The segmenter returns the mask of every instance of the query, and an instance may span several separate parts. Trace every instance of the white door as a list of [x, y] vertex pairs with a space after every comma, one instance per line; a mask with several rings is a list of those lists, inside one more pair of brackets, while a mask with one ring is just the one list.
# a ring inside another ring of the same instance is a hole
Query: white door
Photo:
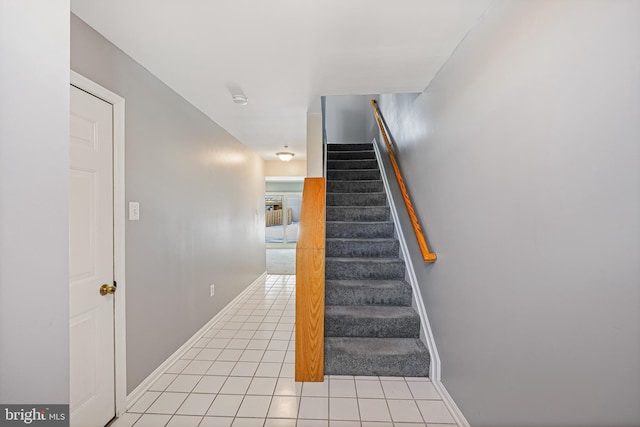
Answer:
[[112, 158], [113, 144], [112, 105], [71, 85], [69, 202], [70, 274], [70, 401], [71, 425], [79, 427], [94, 426], [103, 426], [115, 416], [114, 321], [114, 298], [112, 294], [101, 295], [100, 289], [103, 284], [113, 291], [114, 280], [113, 251], [113, 171]]

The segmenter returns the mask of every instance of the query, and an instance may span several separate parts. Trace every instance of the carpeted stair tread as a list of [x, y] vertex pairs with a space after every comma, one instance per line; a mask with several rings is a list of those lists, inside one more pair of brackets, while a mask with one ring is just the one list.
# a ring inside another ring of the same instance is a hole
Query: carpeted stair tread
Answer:
[[372, 192], [368, 193], [326, 193], [326, 206], [386, 206], [387, 204], [386, 194], [383, 192]]
[[368, 169], [374, 169], [378, 167], [376, 159], [366, 159], [362, 160], [357, 159], [353, 160], [327, 160], [327, 170], [335, 170]]
[[393, 238], [325, 238], [325, 253], [327, 257], [391, 257], [398, 256], [399, 252], [399, 243], [397, 239]]
[[424, 377], [428, 376], [430, 358], [427, 350], [424, 345], [419, 339], [409, 338], [366, 338], [326, 337], [325, 342], [325, 375], [359, 375]]
[[410, 306], [412, 299], [412, 291], [410, 285], [403, 280], [327, 280], [325, 283], [325, 303], [327, 306], [334, 305], [350, 305], [361, 306], [372, 305], [377, 306], [381, 305], [396, 306]]
[[329, 306], [325, 306], [325, 336], [330, 337], [385, 337], [420, 338], [420, 320], [418, 315], [412, 307], [400, 306]]
[[356, 169], [344, 170], [334, 169], [335, 170], [327, 169], [327, 180], [335, 180], [339, 181], [346, 180], [380, 180], [381, 176], [380, 172], [378, 168], [373, 168], [371, 169]]
[[326, 211], [326, 221], [354, 221], [358, 222], [365, 221], [389, 221], [390, 217], [390, 208], [387, 206], [327, 206]]
[[341, 181], [327, 181], [327, 193], [377, 193], [384, 192], [384, 186], [382, 180], [345, 180]]
[[326, 279], [347, 279], [345, 280], [355, 279], [359, 280], [364, 279], [384, 280], [393, 279], [404, 279], [405, 273], [405, 262], [398, 258], [379, 258], [355, 257], [351, 258], [347, 257], [325, 257], [325, 275]]
[[371, 145], [368, 150], [361, 150], [349, 151], [345, 150], [335, 151], [328, 151], [328, 157], [327, 155], [329, 161], [334, 160], [344, 160], [367, 159], [375, 159], [375, 152]]
[[328, 221], [326, 224], [326, 238], [394, 238], [394, 223], [387, 221], [381, 222], [375, 221], [357, 222], [351, 221], [347, 222], [341, 221]]

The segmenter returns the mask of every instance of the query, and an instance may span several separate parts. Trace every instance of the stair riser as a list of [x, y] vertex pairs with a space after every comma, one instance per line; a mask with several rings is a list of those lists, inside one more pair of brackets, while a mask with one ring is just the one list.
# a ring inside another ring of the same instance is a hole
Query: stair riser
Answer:
[[329, 352], [325, 352], [325, 358], [324, 371], [325, 375], [346, 375], [369, 376], [388, 376], [411, 377], [427, 377], [429, 373], [429, 365], [430, 361], [428, 353], [401, 355], [391, 355], [383, 356], [367, 354], [351, 355], [334, 355]]
[[328, 257], [397, 257], [399, 253], [399, 244], [397, 240], [382, 241], [378, 241], [373, 244], [369, 242], [331, 239], [330, 238], [325, 240], [325, 255]]
[[380, 171], [376, 169], [362, 170], [355, 169], [349, 170], [327, 170], [327, 177], [328, 181], [335, 180], [380, 180], [381, 176]]
[[387, 202], [385, 193], [362, 193], [358, 194], [340, 193], [326, 193], [326, 202], [327, 206], [386, 206]]
[[326, 210], [326, 221], [388, 221], [390, 218], [390, 207], [384, 207], [366, 208], [358, 207], [334, 207], [328, 206]]
[[385, 238], [394, 238], [394, 225], [390, 222], [385, 222], [381, 223], [377, 222], [326, 222], [326, 237], [329, 238]]
[[364, 284], [361, 289], [352, 286], [348, 287], [337, 284], [332, 286], [329, 280], [325, 286], [325, 305], [332, 305], [355, 306], [381, 305], [390, 306], [411, 306], [412, 294], [410, 288], [401, 286], [391, 286], [380, 289], [379, 288], [373, 289], [367, 287]]
[[373, 143], [345, 144], [338, 144], [334, 143], [332, 144], [327, 144], [327, 148], [328, 152], [341, 151], [368, 151], [373, 150]]
[[327, 170], [342, 170], [365, 169], [376, 169], [378, 166], [376, 160], [327, 160]]
[[371, 151], [331, 151], [327, 153], [328, 160], [345, 160], [368, 159], [375, 159], [375, 153], [372, 149]]
[[327, 181], [327, 193], [371, 193], [384, 192], [384, 186], [382, 181]]
[[419, 338], [420, 332], [420, 323], [418, 315], [411, 317], [385, 318], [382, 319], [374, 317], [360, 318], [354, 318], [348, 315], [335, 315], [325, 314], [325, 337], [355, 337], [390, 338]]
[[355, 279], [357, 280], [364, 279], [379, 280], [390, 279], [404, 279], [405, 272], [403, 262], [385, 263], [381, 263], [361, 262], [357, 261], [347, 262], [338, 261], [327, 258], [325, 261], [325, 278], [329, 280], [333, 279], [338, 280], [342, 279], [347, 280]]

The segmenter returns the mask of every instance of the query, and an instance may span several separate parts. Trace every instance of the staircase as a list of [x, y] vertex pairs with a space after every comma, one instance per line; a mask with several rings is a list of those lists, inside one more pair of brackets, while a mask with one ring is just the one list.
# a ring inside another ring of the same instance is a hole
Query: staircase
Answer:
[[325, 374], [334, 375], [415, 376], [429, 376], [429, 353], [420, 340], [420, 318], [411, 306], [412, 296], [411, 286], [405, 281], [405, 264], [399, 257], [399, 244], [394, 235], [394, 225], [390, 218], [390, 211], [372, 144], [328, 144], [327, 179], [325, 265]]

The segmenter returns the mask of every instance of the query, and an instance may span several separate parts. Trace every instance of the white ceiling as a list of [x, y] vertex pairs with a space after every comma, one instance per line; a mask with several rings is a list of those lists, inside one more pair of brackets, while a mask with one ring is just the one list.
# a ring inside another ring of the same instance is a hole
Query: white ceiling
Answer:
[[[306, 116], [308, 111], [319, 111], [320, 95], [366, 94], [422, 91], [488, 6], [491, 0], [226, 0], [71, 0], [73, 12], [237, 138], [266, 159], [275, 159], [274, 153], [287, 144], [299, 160], [306, 157]], [[233, 105], [231, 93], [243, 93], [250, 99], [247, 106]]]

